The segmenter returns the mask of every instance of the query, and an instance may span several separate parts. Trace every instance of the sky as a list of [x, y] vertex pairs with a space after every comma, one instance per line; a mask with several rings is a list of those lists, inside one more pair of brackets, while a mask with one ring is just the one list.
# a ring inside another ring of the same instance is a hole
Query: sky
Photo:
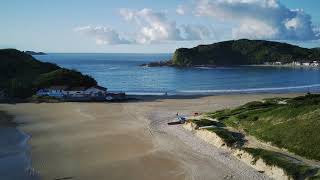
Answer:
[[159, 1], [149, 0], [56, 0], [30, 0], [26, 1], [16, 0], [1, 0], [0, 7], [0, 48], [14, 48], [22, 50], [29, 50], [49, 52], [79, 52], [122, 53], [172, 53], [176, 48], [185, 47], [191, 47], [201, 44], [207, 44], [226, 40], [246, 38], [253, 39], [273, 40], [295, 44], [305, 47], [320, 47], [320, 0], [314, 0], [191, 0], [163, 0]]

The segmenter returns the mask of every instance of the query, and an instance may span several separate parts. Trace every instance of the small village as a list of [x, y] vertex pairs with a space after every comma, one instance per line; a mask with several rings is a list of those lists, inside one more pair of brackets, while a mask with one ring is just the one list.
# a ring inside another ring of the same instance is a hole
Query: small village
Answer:
[[112, 93], [107, 91], [107, 88], [101, 86], [85, 87], [75, 87], [71, 88], [67, 86], [52, 86], [48, 88], [39, 89], [36, 93], [36, 96], [41, 97], [50, 97], [66, 101], [120, 101], [125, 99], [126, 97], [125, 93]]
[[277, 61], [275, 62], [265, 62], [264, 65], [280, 66], [285, 66], [300, 67], [318, 67], [320, 66], [320, 62], [318, 61], [306, 62], [302, 62], [294, 61], [290, 63], [284, 63]]

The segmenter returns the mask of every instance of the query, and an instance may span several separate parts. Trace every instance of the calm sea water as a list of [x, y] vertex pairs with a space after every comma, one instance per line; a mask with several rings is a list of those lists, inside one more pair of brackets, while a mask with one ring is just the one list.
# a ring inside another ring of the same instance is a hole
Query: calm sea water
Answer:
[[42, 56], [34, 56], [39, 60], [48, 62], [52, 62], [67, 68], [75, 69], [85, 74], [89, 74], [97, 80], [99, 84], [106, 87], [111, 91], [123, 91], [129, 94], [163, 94], [166, 92], [169, 94], [204, 94], [227, 93], [276, 92], [299, 92], [316, 91], [320, 90], [320, 70], [309, 68], [285, 68], [263, 67], [236, 67], [214, 68], [188, 68], [156, 67], [151, 68], [143, 67], [139, 67], [140, 64], [154, 61], [170, 59], [171, 54], [96, 54], [80, 53], [72, 54], [55, 53]]

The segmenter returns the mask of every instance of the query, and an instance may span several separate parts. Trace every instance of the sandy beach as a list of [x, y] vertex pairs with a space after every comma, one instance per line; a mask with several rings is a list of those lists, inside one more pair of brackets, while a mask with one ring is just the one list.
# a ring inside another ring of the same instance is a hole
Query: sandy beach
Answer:
[[184, 115], [190, 115], [195, 112], [206, 112], [240, 105], [250, 101], [277, 96], [286, 97], [297, 96], [293, 94], [258, 94], [256, 95], [223, 95], [219, 96], [161, 99], [152, 99], [123, 103], [57, 103], [49, 104], [43, 103], [39, 104], [27, 103], [12, 105], [0, 104], [0, 109], [5, 110], [11, 114], [15, 115], [15, 122], [22, 123], [18, 128], [32, 137], [29, 141], [31, 153], [32, 166], [42, 179], [75, 179], [79, 180], [96, 179], [134, 179], [138, 180], [145, 179], [168, 179], [172, 180], [185, 179], [270, 179], [230, 155], [228, 151], [211, 146], [184, 129], [180, 125], [168, 127], [167, 123], [173, 120], [177, 112]]

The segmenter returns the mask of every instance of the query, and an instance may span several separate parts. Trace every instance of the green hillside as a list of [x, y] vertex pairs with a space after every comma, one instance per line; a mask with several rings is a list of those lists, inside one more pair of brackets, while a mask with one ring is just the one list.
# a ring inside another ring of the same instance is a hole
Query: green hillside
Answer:
[[84, 75], [77, 71], [62, 68], [57, 70], [42, 74], [34, 81], [34, 85], [39, 88], [48, 87], [53, 85], [57, 85], [61, 86], [62, 85], [66, 85], [70, 87], [76, 87], [81, 86], [88, 87], [97, 85], [96, 81], [91, 77], [87, 75]]
[[14, 98], [25, 98], [30, 96], [35, 93], [38, 88], [56, 85], [81, 86], [88, 86], [97, 85], [96, 81], [92, 78], [88, 76], [82, 75], [81, 73], [71, 70], [67, 70], [60, 67], [54, 64], [50, 63], [41, 62], [32, 57], [32, 56], [22, 52], [15, 49], [0, 49], [0, 91], [4, 91], [9, 97]]
[[263, 102], [252, 102], [234, 109], [228, 109], [212, 113], [208, 113], [210, 117], [214, 118], [227, 125], [239, 129], [241, 129], [263, 141], [270, 142], [274, 145], [288, 150], [294, 153], [311, 159], [320, 160], [320, 138], [319, 134], [320, 130], [320, 95], [314, 95], [308, 94], [308, 95], [290, 99], [268, 99]]
[[179, 66], [211, 65], [215, 65], [217, 66], [224, 65], [228, 66], [233, 65], [243, 65], [262, 64], [266, 62], [273, 62], [278, 61], [284, 63], [288, 63], [293, 61], [297, 61], [302, 62], [307, 61], [320, 60], [320, 52], [318, 48], [311, 49], [303, 48], [285, 43], [276, 42], [260, 40], [254, 40], [240, 39], [242, 40], [226, 41], [212, 44], [208, 45], [200, 45], [196, 47], [190, 49], [186, 48], [181, 48], [176, 50], [173, 56], [172, 61], [172, 65]]

